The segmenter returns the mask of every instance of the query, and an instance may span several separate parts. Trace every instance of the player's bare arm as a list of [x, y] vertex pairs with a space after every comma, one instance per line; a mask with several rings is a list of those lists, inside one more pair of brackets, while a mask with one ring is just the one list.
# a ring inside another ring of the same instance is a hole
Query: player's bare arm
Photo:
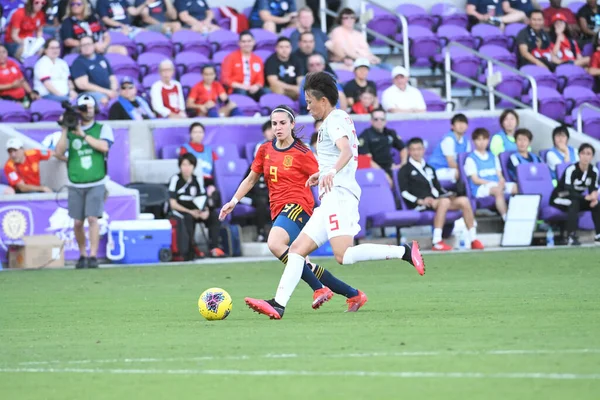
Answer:
[[254, 186], [258, 181], [260, 177], [259, 174], [251, 170], [247, 177], [243, 180], [235, 193], [233, 197], [230, 201], [223, 205], [219, 215], [219, 220], [223, 221], [227, 215], [231, 213], [239, 201], [241, 199], [247, 195], [247, 194]]
[[352, 150], [348, 137], [342, 137], [335, 142], [336, 147], [340, 150], [340, 154], [335, 164], [333, 169], [328, 172], [323, 178], [320, 183], [321, 187], [327, 192], [331, 191], [333, 187], [333, 181], [335, 176], [340, 170], [344, 168], [353, 157]]

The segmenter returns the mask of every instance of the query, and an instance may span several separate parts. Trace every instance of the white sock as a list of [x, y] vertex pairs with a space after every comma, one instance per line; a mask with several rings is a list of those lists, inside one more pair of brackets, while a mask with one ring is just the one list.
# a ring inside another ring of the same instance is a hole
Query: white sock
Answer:
[[502, 217], [503, 221], [506, 221], [506, 214], [504, 214], [500, 217]]
[[286, 306], [292, 294], [301, 278], [305, 260], [303, 257], [296, 253], [288, 253], [288, 261], [283, 273], [276, 293], [275, 300], [277, 303], [284, 307]]
[[405, 247], [403, 246], [384, 245], [374, 244], [362, 244], [353, 247], [349, 247], [344, 254], [343, 261], [343, 265], [353, 264], [362, 261], [378, 260], [395, 259], [401, 259], [405, 253]]
[[468, 230], [469, 235], [471, 243], [477, 239], [476, 227], [474, 226]]
[[440, 228], [434, 228], [433, 231], [433, 244], [436, 244], [442, 241], [442, 229]]

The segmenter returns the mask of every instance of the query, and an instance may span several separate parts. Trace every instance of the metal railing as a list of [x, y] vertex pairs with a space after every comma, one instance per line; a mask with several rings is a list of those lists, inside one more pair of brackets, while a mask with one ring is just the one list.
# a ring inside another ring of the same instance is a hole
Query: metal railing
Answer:
[[583, 109], [587, 108], [595, 111], [600, 112], [600, 108], [589, 103], [585, 102], [581, 104], [580, 104], [577, 109], [577, 130], [579, 133], [583, 133]]
[[[506, 64], [456, 42], [449, 42], [443, 51], [446, 51], [444, 56], [445, 74], [446, 100], [447, 104], [452, 100], [452, 77], [465, 81], [474, 86], [487, 92], [490, 110], [495, 111], [495, 96], [499, 97], [517, 106], [525, 108], [532, 108], [534, 112], [538, 113], [538, 95], [537, 84], [534, 78]], [[530, 82], [532, 95], [532, 106], [528, 105], [494, 89], [490, 82], [493, 75], [493, 65], [501, 67], [518, 75], [526, 79]], [[487, 61], [487, 68], [488, 84], [484, 85], [478, 81], [474, 80], [451, 69], [451, 57], [449, 48], [456, 47], [466, 51], [474, 55], [479, 58]]]
[[[410, 57], [408, 33], [408, 20], [402, 15], [398, 14], [393, 10], [386, 7], [372, 0], [360, 0], [360, 17], [366, 14], [366, 9], [367, 3], [371, 4], [399, 18], [402, 29], [402, 44], [369, 28], [362, 18], [360, 18], [361, 22], [360, 24], [361, 30], [364, 35], [370, 34], [374, 37], [383, 41], [387, 44], [397, 49], [402, 51], [403, 57], [403, 65], [410, 73]], [[328, 9], [326, 5], [326, 0], [320, 0], [320, 14], [321, 30], [325, 33], [327, 33], [327, 27], [326, 16], [338, 17], [338, 14]]]

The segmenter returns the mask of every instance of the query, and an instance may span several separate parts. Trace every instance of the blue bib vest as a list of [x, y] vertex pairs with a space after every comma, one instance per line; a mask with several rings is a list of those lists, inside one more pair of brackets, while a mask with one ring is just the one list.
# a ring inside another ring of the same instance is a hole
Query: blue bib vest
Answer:
[[[472, 159], [475, 163], [477, 167], [477, 173], [478, 177], [485, 180], [490, 181], [498, 182], [499, 180], [497, 173], [496, 159], [491, 151], [487, 151], [488, 157], [486, 160], [481, 159], [478, 154], [474, 152], [470, 153], [467, 157]], [[470, 178], [469, 182], [472, 195], [475, 196], [480, 185], [475, 184]]]
[[[449, 168], [448, 163], [446, 157], [443, 153], [441, 147], [441, 141], [436, 147], [427, 163], [436, 169], [445, 168]], [[447, 137], [451, 137], [455, 144], [455, 154], [466, 153], [468, 144], [468, 139], [464, 137], [462, 143], [459, 143], [454, 132], [451, 131], [442, 138], [442, 141], [446, 139]]]
[[[553, 153], [560, 159], [563, 164], [565, 159], [565, 158], [563, 154], [555, 147], [554, 147], [549, 150], [549, 153]], [[568, 147], [569, 157], [570, 162], [574, 164], [576, 157], [576, 151], [573, 147], [569, 146]], [[556, 170], [551, 170], [552, 179], [557, 179]]]
[[198, 161], [198, 165], [202, 166], [203, 176], [213, 176], [213, 152], [211, 147], [204, 145], [204, 152], [199, 152], [194, 149], [189, 143], [185, 143], [182, 147], [186, 149], [187, 152], [192, 154], [196, 157]]
[[499, 135], [502, 139], [504, 147], [504, 151], [507, 152], [516, 152], [517, 150], [517, 146], [515, 141], [514, 140], [510, 140], [508, 135], [503, 131], [499, 131], [496, 135]]

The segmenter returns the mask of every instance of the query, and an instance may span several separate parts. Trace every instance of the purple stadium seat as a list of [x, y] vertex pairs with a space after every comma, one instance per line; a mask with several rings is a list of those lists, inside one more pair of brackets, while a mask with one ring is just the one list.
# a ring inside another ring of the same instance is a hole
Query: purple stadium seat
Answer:
[[21, 69], [25, 77], [28, 81], [32, 81], [35, 64], [36, 64], [40, 57], [37, 55], [33, 55], [24, 60], [23, 64]]
[[[526, 65], [522, 67], [521, 66], [520, 71], [524, 73], [532, 76], [535, 80], [538, 88], [542, 86], [547, 87], [553, 89], [557, 89], [558, 85], [558, 78], [547, 69], [538, 66], [532, 65]], [[530, 84], [528, 80], [524, 79], [525, 86], [525, 90], [529, 90]]]
[[[502, 82], [498, 84], [495, 88], [498, 91], [517, 100], [521, 99], [524, 88], [523, 78], [515, 73], [509, 70], [502, 68], [495, 67], [493, 70], [495, 72], [493, 73], [500, 72], [502, 76]], [[481, 83], [486, 84], [487, 80], [487, 72], [485, 72], [480, 75], [479, 80]]]
[[[542, 86], [543, 87], [538, 87], [538, 112], [548, 117], [561, 122], [565, 120], [567, 109], [566, 102], [559, 92], [550, 88]], [[531, 97], [532, 91], [530, 88], [528, 95], [528, 104], [531, 104]]]
[[250, 164], [254, 159], [254, 153], [256, 146], [257, 143], [253, 142], [247, 142], [244, 147], [245, 158]]
[[567, 8], [568, 8], [576, 15], [582, 6], [583, 7], [585, 4], [585, 2], [578, 1], [574, 1], [567, 4]]
[[560, 64], [556, 69], [555, 73], [558, 77], [559, 82], [558, 87], [559, 91], [563, 91], [565, 87], [572, 86], [580, 86], [588, 88], [594, 88], [594, 78], [581, 67], [575, 65], [569, 64]]
[[110, 31], [109, 33], [111, 40], [111, 45], [119, 45], [123, 46], [127, 49], [129, 57], [135, 58], [138, 54], [136, 45], [134, 41], [126, 35], [120, 32], [116, 31]]
[[142, 31], [136, 35], [134, 39], [138, 50], [139, 54], [147, 52], [152, 52], [159, 53], [163, 54], [168, 57], [172, 57], [173, 53], [173, 44], [162, 34], [157, 32], [147, 31]]
[[199, 73], [187, 73], [183, 75], [182, 75], [180, 79], [180, 83], [184, 92], [184, 98], [187, 98], [188, 94], [192, 87], [196, 85], [198, 82], [202, 81], [202, 75]]
[[[389, 13], [386, 11], [376, 6], [367, 3], [367, 10], [373, 10], [373, 18], [368, 22], [367, 27], [382, 35], [390, 38], [394, 37], [398, 30], [399, 24], [399, 20], [397, 16]], [[385, 45], [386, 43], [380, 39], [377, 38], [370, 44], [375, 45]]]
[[335, 75], [336, 73], [338, 83], [339, 83], [343, 85], [348, 82], [354, 79], [354, 74], [352, 71], [344, 70], [334, 70]]
[[182, 145], [165, 145], [161, 150], [161, 158], [164, 159], [174, 159], [178, 158], [179, 154], [179, 150], [181, 146]]
[[198, 32], [190, 31], [192, 30], [182, 29], [172, 34], [171, 41], [173, 43], [176, 54], [183, 52], [192, 52], [201, 54], [209, 58], [213, 50], [211, 44], [207, 38]]
[[237, 144], [233, 143], [222, 143], [213, 145], [213, 150], [217, 155], [219, 159], [238, 159], [242, 158], [240, 155], [240, 150]]
[[180, 76], [187, 73], [201, 73], [203, 66], [208, 65], [213, 63], [204, 55], [196, 52], [188, 51], [182, 51], [184, 52], [177, 53], [175, 57], [175, 63], [178, 73]]
[[471, 34], [476, 38], [478, 48], [484, 45], [494, 45], [506, 48], [509, 44], [508, 36], [507, 38], [498, 27], [488, 24], [478, 24], [473, 26], [471, 30]]
[[263, 50], [260, 50], [254, 51], [254, 55], [255, 53], [263, 62], [264, 63], [274, 52], [275, 51], [262, 49]]
[[468, 31], [464, 28], [458, 26], [452, 25], [443, 25], [438, 28], [437, 34], [440, 39], [441, 44], [444, 48], [449, 41], [454, 41], [464, 45], [470, 48], [475, 48], [475, 40]]
[[219, 50], [214, 53], [212, 57], [212, 62], [217, 72], [217, 76], [220, 76], [221, 66], [222, 63], [225, 57], [229, 55], [232, 51], [230, 50]]
[[69, 53], [71, 54], [67, 54], [62, 57], [63, 59], [69, 66], [70, 67], [74, 61], [79, 55], [80, 54], [74, 53]]
[[[467, 51], [453, 46], [452, 48], [443, 50], [445, 52], [450, 51], [452, 63], [452, 70], [468, 77], [477, 80], [480, 64], [479, 58]], [[460, 87], [470, 87], [471, 85], [467, 82], [458, 79], [453, 86]], [[443, 57], [440, 55], [441, 61], [443, 64]]]
[[208, 36], [208, 40], [211, 44], [213, 49], [213, 53], [216, 51], [226, 51], [224, 50], [233, 51], [239, 49], [238, 43], [239, 39], [239, 35], [231, 31], [222, 29], [211, 33]]
[[26, 136], [31, 139], [41, 143], [47, 135], [48, 135], [57, 131], [59, 127], [52, 129], [40, 129], [42, 130], [34, 129], [16, 129]]
[[426, 12], [425, 9], [420, 6], [415, 4], [406, 3], [400, 5], [396, 8], [396, 12], [401, 15], [405, 16], [408, 22], [409, 26], [413, 26], [415, 25], [424, 27], [430, 30], [432, 30], [435, 22], [433, 17]]
[[296, 29], [296, 27], [287, 27], [289, 28], [285, 28], [278, 34], [281, 36], [285, 37], [290, 38], [292, 34]]
[[[478, 51], [485, 55], [498, 61], [506, 64], [516, 69], [517, 62], [515, 54], [511, 53], [504, 47], [497, 46], [497, 45], [490, 44], [481, 46]], [[487, 61], [482, 60], [482, 64], [484, 71], [487, 69]], [[497, 67], [494, 64], [494, 71]]]
[[569, 114], [580, 105], [587, 102], [597, 107], [600, 107], [600, 99], [596, 95], [590, 88], [578, 86], [569, 86], [564, 89], [563, 96], [565, 98], [567, 106], [567, 113]]
[[138, 81], [140, 77], [140, 70], [138, 65], [131, 57], [122, 55], [121, 54], [107, 53], [105, 56], [110, 64], [112, 68], [115, 75], [123, 75], [128, 76]]
[[[440, 53], [441, 48], [439, 38], [427, 28], [417, 25], [409, 27], [408, 34], [410, 45], [410, 55], [414, 58], [415, 62], [412, 65], [419, 66], [431, 66], [432, 59], [435, 55]], [[401, 35], [397, 35], [395, 40], [398, 40]]]
[[32, 122], [44, 121], [48, 121], [55, 122], [65, 111], [59, 102], [50, 100], [43, 99], [38, 100], [33, 102], [32, 101], [30, 109], [31, 117]]
[[584, 45], [581, 51], [582, 52], [582, 56], [592, 56], [594, 52], [594, 47], [592, 43], [588, 43]]
[[549, 204], [551, 194], [554, 188], [549, 168], [546, 164], [534, 164], [528, 163], [526, 164], [521, 164], [517, 166], [517, 181], [520, 194], [539, 194], [542, 196], [540, 204], [540, 210], [539, 217], [547, 222], [551, 222], [562, 221], [566, 219], [566, 214]]
[[441, 99], [439, 95], [429, 90], [424, 89], [420, 89], [426, 104], [426, 108], [428, 112], [433, 112], [438, 111], [442, 112], [446, 110], [446, 105], [445, 101]]
[[268, 116], [274, 108], [280, 105], [286, 105], [290, 107], [297, 113], [299, 112], [299, 104], [288, 97], [284, 95], [272, 93], [269, 93], [264, 95], [260, 98], [259, 105], [260, 106], [262, 115]]
[[250, 30], [254, 36], [256, 41], [255, 50], [269, 50], [274, 51], [276, 42], [278, 38], [277, 35], [261, 28], [254, 28]]
[[509, 178], [508, 171], [508, 167], [510, 160], [510, 156], [514, 153], [506, 151], [501, 153], [498, 156], [501, 166], [503, 176], [506, 181], [508, 182], [512, 181]]
[[546, 157], [550, 149], [539, 150], [539, 155], [542, 161], [545, 163], [547, 162]]
[[526, 27], [528, 25], [521, 23], [513, 23], [505, 26], [504, 34], [508, 37], [509, 40], [508, 49], [512, 51], [515, 50], [515, 41], [516, 37], [520, 31]]
[[159, 65], [163, 60], [171, 58], [161, 53], [150, 52], [146, 52], [139, 55], [137, 62], [140, 68], [141, 77], [150, 74], [158, 73], [159, 69]]
[[[248, 162], [243, 159], [221, 159], [214, 161], [214, 173], [217, 187], [223, 199], [229, 199], [234, 195], [240, 182], [244, 179], [248, 168]], [[236, 217], [245, 218], [252, 216], [255, 211], [254, 207], [240, 203], [236, 207], [231, 215], [235, 219]]]
[[434, 19], [438, 19], [437, 26], [450, 25], [454, 25], [466, 29], [468, 25], [468, 18], [464, 10], [459, 9], [453, 4], [446, 2], [441, 2], [443, 3], [438, 3], [432, 6], [430, 13]]
[[391, 76], [390, 71], [380, 68], [376, 67], [372, 67], [369, 72], [368, 79], [373, 81], [376, 85], [378, 92], [386, 89], [392, 85], [392, 80]]
[[[163, 157], [163, 150], [169, 146], [173, 146], [178, 147], [189, 140], [189, 132], [188, 127], [179, 127], [155, 128], [153, 131], [153, 138], [156, 157]], [[172, 154], [168, 148], [164, 154]], [[207, 127], [207, 132], [211, 129]]]
[[231, 94], [229, 97], [237, 106], [240, 111], [246, 116], [254, 116], [256, 113], [261, 114], [261, 108], [258, 103], [251, 98], [247, 96], [238, 94]]
[[[586, 134], [592, 137], [600, 140], [600, 113], [594, 110], [585, 108], [587, 109], [582, 109], [583, 130]], [[574, 109], [572, 113], [572, 119], [575, 124], [577, 117], [577, 109]]]
[[124, 128], [120, 129], [113, 129], [114, 137], [115, 140], [110, 150], [110, 156], [107, 161], [108, 173], [112, 181], [122, 185], [130, 184], [130, 145], [128, 129]]
[[[356, 179], [362, 190], [361, 200], [359, 204], [359, 210], [360, 218], [359, 223], [361, 230], [357, 236], [357, 239], [364, 237], [367, 229], [374, 228], [393, 226], [397, 228], [396, 242], [400, 245], [400, 227], [406, 227], [414, 225], [419, 221], [421, 217], [418, 211], [410, 210], [396, 210], [395, 201], [384, 171], [380, 169], [361, 169], [356, 171]], [[377, 207], [372, 206], [377, 203]]]
[[3, 110], [0, 114], [0, 121], [4, 123], [13, 122], [30, 122], [31, 118], [30, 113], [27, 109], [23, 108], [22, 104], [14, 101], [4, 100], [0, 100], [0, 110]]
[[142, 84], [143, 85], [145, 92], [149, 93], [152, 85], [153, 84], [161, 79], [159, 74], [151, 74], [143, 77]]

